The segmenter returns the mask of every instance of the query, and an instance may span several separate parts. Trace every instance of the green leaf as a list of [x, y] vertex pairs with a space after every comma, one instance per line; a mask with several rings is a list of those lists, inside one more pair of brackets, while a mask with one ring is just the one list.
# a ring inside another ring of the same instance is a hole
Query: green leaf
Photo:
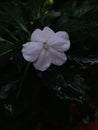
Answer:
[[1, 53], [0, 52], [0, 57], [6, 55], [10, 52], [12, 52], [12, 49], [10, 49], [5, 51]]
[[85, 1], [84, 1], [80, 4], [79, 8], [76, 3], [74, 3], [73, 10], [73, 16], [78, 17], [80, 17], [92, 11], [94, 7], [92, 3], [91, 5], [91, 2], [87, 0]]
[[8, 40], [1, 37], [0, 38], [0, 42], [6, 42], [11, 45], [14, 45], [14, 42], [13, 44], [10, 40], [9, 42]]
[[13, 46], [8, 44], [8, 43], [3, 42], [1, 43], [0, 41], [0, 66], [3, 66], [4, 65], [12, 58]]
[[91, 66], [98, 64], [98, 56], [97, 55], [94, 55], [85, 57], [79, 56], [69, 56], [69, 59], [75, 63], [79, 64], [77, 65], [80, 66], [80, 68], [85, 69]]

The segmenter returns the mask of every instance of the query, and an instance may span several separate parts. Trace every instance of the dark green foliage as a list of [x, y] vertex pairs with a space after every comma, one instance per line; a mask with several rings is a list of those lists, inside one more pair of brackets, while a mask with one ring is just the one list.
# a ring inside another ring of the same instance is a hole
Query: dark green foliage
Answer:
[[[6, 0], [0, 2], [0, 101], [0, 105], [3, 111], [3, 114], [9, 119], [15, 119], [15, 120], [27, 110], [32, 113], [32, 108], [35, 112], [36, 107], [39, 108], [39, 105], [31, 106], [32, 100], [37, 103], [37, 98], [41, 98], [41, 107], [49, 107], [50, 110], [55, 103], [55, 99], [60, 101], [56, 104], [58, 107], [60, 102], [63, 102], [65, 109], [66, 107], [65, 103], [72, 102], [76, 102], [83, 105], [86, 101], [92, 100], [95, 105], [98, 106], [98, 101], [97, 103], [98, 97], [97, 95], [98, 91], [98, 78], [97, 80], [98, 74], [98, 0], [65, 0], [67, 1], [61, 0], [54, 0], [54, 4], [50, 2], [50, 0]], [[70, 50], [66, 53], [68, 58], [67, 62], [62, 66], [58, 67], [53, 65], [45, 72], [40, 72], [34, 69], [32, 65], [28, 65], [24, 60], [21, 53], [22, 46], [25, 42], [29, 41], [31, 33], [37, 28], [41, 29], [45, 26], [49, 26], [55, 31], [60, 31], [60, 30], [68, 32], [71, 42], [71, 46]], [[51, 12], [52, 10], [61, 11], [61, 16], [57, 17], [52, 16]], [[57, 111], [53, 110], [55, 116], [57, 113], [64, 112], [59, 108]], [[38, 97], [40, 90], [42, 93], [41, 97]], [[16, 124], [16, 130], [20, 128]], [[47, 106], [47, 99], [50, 102]], [[58, 119], [62, 118], [59, 114]], [[34, 119], [37, 114], [34, 115]], [[34, 126], [35, 128], [36, 124], [35, 122]], [[54, 99], [52, 103], [52, 98]], [[66, 119], [62, 119], [63, 121]]]

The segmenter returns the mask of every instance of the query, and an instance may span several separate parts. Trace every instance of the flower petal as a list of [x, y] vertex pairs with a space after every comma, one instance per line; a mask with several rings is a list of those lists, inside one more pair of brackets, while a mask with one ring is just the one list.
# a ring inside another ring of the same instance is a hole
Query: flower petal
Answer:
[[46, 39], [46, 43], [47, 41], [47, 40], [55, 34], [55, 32], [51, 29], [49, 27], [45, 27], [43, 30], [43, 34], [45, 39]]
[[36, 29], [32, 34], [31, 37], [31, 41], [34, 42], [46, 42], [46, 40], [44, 36], [42, 31], [40, 29]]
[[33, 64], [36, 69], [42, 71], [44, 71], [50, 66], [51, 62], [50, 58], [49, 53], [47, 50], [43, 49], [41, 52], [40, 56], [39, 57]]
[[67, 51], [70, 47], [70, 41], [62, 38], [60, 37], [54, 36], [48, 40], [48, 45], [53, 48], [57, 50], [58, 51], [62, 52]]
[[57, 51], [55, 49], [51, 48], [49, 48], [49, 51], [51, 55], [50, 54], [51, 60], [51, 62], [56, 65], [60, 66], [60, 65], [64, 64], [65, 61], [66, 63], [67, 58], [65, 54]]
[[67, 40], [69, 39], [69, 37], [68, 33], [63, 31], [60, 31], [55, 34], [55, 35], [59, 37], [63, 38]]
[[55, 34], [49, 27], [45, 27], [43, 30], [37, 29], [32, 33], [31, 37], [31, 41], [38, 42], [47, 42], [48, 39]]
[[38, 57], [43, 47], [43, 44], [40, 42], [27, 42], [27, 43], [23, 45], [22, 53], [25, 60], [29, 62], [34, 62]]

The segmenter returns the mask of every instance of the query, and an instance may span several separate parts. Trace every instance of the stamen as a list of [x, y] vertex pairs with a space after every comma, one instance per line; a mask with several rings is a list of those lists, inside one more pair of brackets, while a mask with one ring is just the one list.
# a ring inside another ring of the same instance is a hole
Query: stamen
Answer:
[[49, 47], [47, 43], [44, 43], [44, 48], [47, 49], [49, 48], [47, 47]]

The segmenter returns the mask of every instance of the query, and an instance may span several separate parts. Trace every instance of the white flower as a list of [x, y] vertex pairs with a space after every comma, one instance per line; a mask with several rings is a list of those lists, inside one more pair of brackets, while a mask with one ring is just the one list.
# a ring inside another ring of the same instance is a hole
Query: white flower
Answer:
[[67, 58], [65, 54], [63, 53], [66, 51], [70, 48], [70, 44], [69, 37], [67, 33], [63, 31], [56, 32], [56, 33], [52, 31], [49, 27], [45, 27], [43, 30], [37, 29], [32, 33], [31, 37], [31, 41], [26, 43], [26, 44], [23, 45], [22, 53], [25, 60], [29, 62], [33, 62], [34, 67], [38, 70], [43, 71], [44, 71], [52, 64], [60, 66], [61, 65], [65, 62], [66, 62]]

